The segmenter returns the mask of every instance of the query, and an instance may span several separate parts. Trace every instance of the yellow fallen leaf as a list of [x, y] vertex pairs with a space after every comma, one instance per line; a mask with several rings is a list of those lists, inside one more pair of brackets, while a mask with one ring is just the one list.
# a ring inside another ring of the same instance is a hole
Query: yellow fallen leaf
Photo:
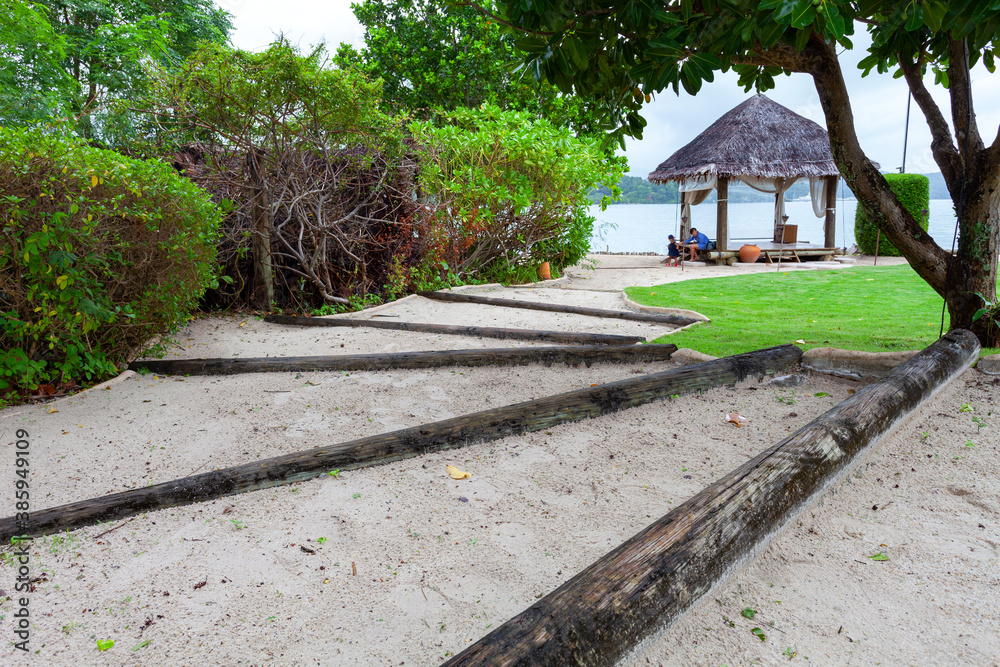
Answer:
[[58, 412], [58, 410], [54, 408], [50, 407], [48, 410], [49, 414]]
[[91, 181], [92, 187], [96, 187], [98, 184], [98, 178], [95, 174], [91, 176]]
[[456, 467], [451, 465], [447, 465], [446, 469], [449, 475], [454, 479], [471, 478], [471, 473], [461, 470]]
[[245, 320], [244, 322], [239, 323], [239, 327], [244, 327], [246, 324]]

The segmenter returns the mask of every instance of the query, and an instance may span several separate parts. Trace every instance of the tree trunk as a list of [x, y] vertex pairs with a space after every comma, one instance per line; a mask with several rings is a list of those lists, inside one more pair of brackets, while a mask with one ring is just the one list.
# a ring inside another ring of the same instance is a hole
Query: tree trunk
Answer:
[[510, 366], [541, 363], [547, 366], [561, 362], [571, 366], [585, 365], [589, 368], [594, 362], [630, 363], [667, 360], [677, 349], [675, 344], [631, 345], [597, 345], [574, 347], [539, 347], [426, 351], [344, 355], [250, 358], [184, 359], [135, 361], [128, 366], [131, 370], [170, 375], [225, 375], [241, 373], [382, 370], [391, 368], [412, 369], [436, 368], [446, 366]]
[[670, 623], [750, 555], [765, 540], [819, 494], [866, 448], [975, 361], [980, 347], [971, 333], [957, 331], [932, 344], [880, 381], [870, 385], [704, 489], [556, 589], [448, 661], [443, 667], [491, 667], [497, 665], [563, 666], [568, 665], [608, 666], [620, 664], [635, 647]]
[[[811, 73], [825, 114], [834, 160], [867, 216], [900, 251], [915, 271], [945, 300], [950, 317], [950, 329], [965, 328], [975, 333], [984, 347], [1000, 346], [1000, 327], [986, 317], [972, 323], [973, 314], [984, 305], [977, 292], [992, 304], [996, 299], [997, 262], [1000, 257], [1000, 190], [996, 185], [1000, 175], [1000, 160], [994, 147], [985, 150], [978, 139], [967, 146], [960, 140], [958, 148], [940, 149], [943, 143], [953, 143], [945, 133], [948, 128], [920, 80], [904, 62], [903, 69], [915, 98], [927, 117], [935, 140], [935, 157], [942, 169], [957, 209], [961, 208], [958, 252], [954, 258], [922, 229], [911, 213], [902, 206], [883, 176], [863, 152], [857, 138], [850, 101], [834, 47], [814, 37], [801, 55], [779, 48], [769, 53], [788, 70]], [[952, 91], [952, 108], [969, 111], [963, 96]], [[953, 73], [957, 84], [968, 85], [960, 67]]]
[[255, 306], [266, 310], [270, 309], [274, 299], [274, 291], [272, 269], [272, 259], [270, 239], [272, 226], [264, 179], [261, 170], [263, 152], [258, 149], [252, 149], [247, 156], [247, 164], [253, 190], [251, 205], [253, 225], [252, 252], [254, 270], [253, 279], [252, 299]]
[[1000, 253], [1000, 188], [997, 184], [997, 179], [993, 177], [991, 185], [987, 180], [967, 181], [964, 190], [964, 198], [959, 225], [958, 251], [952, 265], [947, 287], [946, 299], [951, 329], [960, 328], [968, 329], [975, 333], [984, 347], [1000, 347], [1000, 324], [987, 316], [972, 322], [973, 315], [987, 303], [996, 303], [997, 297], [998, 257]]

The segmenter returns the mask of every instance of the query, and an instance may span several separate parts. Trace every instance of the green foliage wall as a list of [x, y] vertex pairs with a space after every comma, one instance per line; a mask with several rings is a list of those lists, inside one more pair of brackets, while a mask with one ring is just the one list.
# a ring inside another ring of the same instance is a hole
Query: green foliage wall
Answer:
[[425, 263], [448, 270], [461, 279], [511, 280], [521, 268], [530, 271], [540, 262], [549, 261], [557, 271], [580, 260], [588, 249], [594, 219], [588, 215], [588, 190], [602, 184], [616, 190], [622, 167], [618, 159], [609, 159], [594, 141], [575, 138], [570, 131], [524, 113], [504, 111], [490, 104], [478, 109], [457, 110], [442, 117], [440, 126], [430, 122], [417, 122], [409, 126], [418, 145], [419, 165], [418, 182], [424, 199], [422, 208], [427, 226]]
[[[916, 219], [926, 232], [930, 220], [924, 215], [923, 210], [929, 210], [929, 179], [925, 175], [908, 173], [898, 174], [888, 173], [885, 177], [892, 190], [903, 205]], [[859, 250], [866, 255], [875, 255], [878, 238], [877, 228], [866, 216], [861, 206], [856, 209], [855, 229], [854, 233]], [[883, 256], [901, 256], [900, 252], [883, 236], [878, 243], [878, 255]]]
[[36, 388], [39, 384], [73, 379], [79, 382], [106, 377], [145, 348], [153, 338], [175, 331], [213, 279], [213, 266], [220, 213], [203, 192], [162, 163], [132, 160], [110, 151], [91, 148], [81, 140], [36, 130], [0, 129], [0, 390]]

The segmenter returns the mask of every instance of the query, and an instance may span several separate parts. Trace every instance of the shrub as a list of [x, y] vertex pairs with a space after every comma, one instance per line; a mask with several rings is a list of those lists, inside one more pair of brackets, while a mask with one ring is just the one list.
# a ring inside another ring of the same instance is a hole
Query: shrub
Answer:
[[[905, 173], [901, 174], [889, 173], [885, 177], [890, 187], [904, 207], [911, 213], [925, 231], [928, 229], [929, 220], [922, 210], [929, 210], [929, 180], [925, 175]], [[900, 256], [900, 251], [883, 236], [879, 242], [877, 228], [866, 216], [861, 206], [856, 209], [855, 236], [858, 247], [861, 252], [868, 255], [875, 255], [878, 240], [878, 255], [883, 256]]]
[[0, 129], [0, 388], [34, 389], [41, 383], [74, 379], [81, 382], [106, 377], [149, 345], [154, 338], [175, 332], [212, 280], [220, 213], [204, 193], [165, 164], [132, 160], [110, 151], [91, 148], [81, 140], [39, 130]]
[[619, 160], [607, 157], [593, 140], [575, 138], [570, 131], [524, 113], [504, 111], [488, 104], [476, 109], [460, 109], [442, 115], [439, 126], [431, 122], [417, 122], [409, 126], [418, 145], [418, 177], [425, 228], [424, 269], [438, 267], [461, 280], [504, 280], [533, 271], [533, 267], [548, 260], [557, 271], [578, 261], [587, 252], [593, 225], [587, 194], [593, 186], [604, 185], [615, 190], [622, 171]]

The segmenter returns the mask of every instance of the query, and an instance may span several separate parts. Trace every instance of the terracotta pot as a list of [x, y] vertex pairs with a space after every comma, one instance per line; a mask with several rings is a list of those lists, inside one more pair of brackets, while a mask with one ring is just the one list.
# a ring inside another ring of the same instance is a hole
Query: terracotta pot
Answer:
[[746, 263], [755, 263], [759, 257], [761, 252], [759, 247], [754, 244], [746, 244], [741, 247], [739, 251], [741, 262]]
[[551, 275], [549, 262], [544, 262], [537, 268], [537, 273], [540, 279], [545, 280], [551, 280]]

